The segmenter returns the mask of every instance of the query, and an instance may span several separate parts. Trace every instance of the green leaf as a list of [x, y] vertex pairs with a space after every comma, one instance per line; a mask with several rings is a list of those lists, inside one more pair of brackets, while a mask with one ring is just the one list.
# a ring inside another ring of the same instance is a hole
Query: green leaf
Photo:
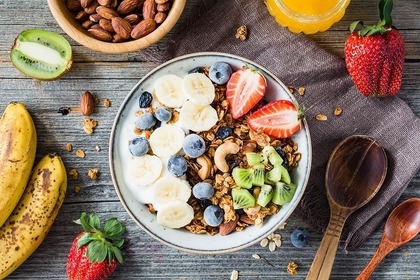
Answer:
[[113, 245], [119, 248], [123, 248], [122, 247], [124, 243], [124, 239], [119, 239], [121, 240], [118, 240], [112, 243]]
[[80, 224], [83, 228], [84, 230], [88, 232], [92, 232], [93, 230], [93, 228], [89, 225], [86, 212], [83, 212], [81, 215], [80, 219], [79, 219], [73, 222], [77, 223], [75, 224]]
[[382, 20], [384, 17], [383, 10], [385, 5], [385, 1], [387, 0], [380, 0], [379, 3], [379, 11], [380, 19]]
[[359, 24], [363, 26], [363, 21], [354, 21], [356, 22], [352, 22], [349, 27], [349, 29], [352, 34], [353, 30], [354, 32], [355, 30]]
[[[385, 25], [390, 26], [392, 25], [392, 19], [391, 14], [393, 7], [393, 0], [381, 0], [379, 4], [380, 14], [380, 18], [385, 21]], [[381, 3], [382, 2], [384, 3]]]
[[116, 247], [112, 246], [111, 249], [112, 247], [113, 252], [119, 263], [123, 263], [124, 260], [120, 249]]
[[88, 221], [90, 226], [95, 229], [98, 230], [100, 230], [100, 220], [98, 216], [97, 217], [96, 213], [92, 213], [94, 214], [89, 215], [89, 221]]
[[107, 255], [107, 247], [103, 242], [98, 240], [93, 240], [95, 241], [90, 242], [88, 246], [86, 251], [86, 255], [91, 262], [95, 262], [95, 261], [99, 262], [103, 262], [105, 259]]
[[116, 218], [111, 218], [106, 221], [104, 225], [103, 232], [105, 237], [111, 239], [117, 239], [121, 237], [124, 234], [125, 230], [125, 226]]
[[365, 36], [371, 29], [369, 27], [366, 27], [362, 28], [359, 32], [359, 36]]
[[114, 257], [114, 254], [112, 248], [108, 247], [107, 248], [107, 254], [108, 262], [111, 263]]
[[77, 243], [77, 245], [79, 248], [82, 247], [82, 246], [87, 244], [93, 240], [97, 239], [90, 233], [89, 232], [85, 232], [79, 239]]

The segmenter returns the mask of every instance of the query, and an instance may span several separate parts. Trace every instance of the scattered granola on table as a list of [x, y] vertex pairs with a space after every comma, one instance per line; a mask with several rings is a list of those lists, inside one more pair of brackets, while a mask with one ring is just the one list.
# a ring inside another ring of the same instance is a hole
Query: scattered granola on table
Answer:
[[99, 169], [97, 168], [89, 168], [88, 173], [88, 177], [92, 180], [96, 180], [99, 172]]
[[241, 25], [237, 30], [235, 36], [238, 39], [242, 41], [245, 41], [247, 38], [248, 34], [248, 30], [246, 26], [245, 25]]
[[78, 149], [76, 152], [76, 156], [80, 158], [84, 158], [86, 156], [84, 150], [82, 149]]
[[65, 147], [68, 152], [72, 152], [73, 148], [72, 144], [71, 143], [67, 143]]
[[72, 179], [77, 180], [78, 178], [79, 173], [78, 172], [76, 169], [71, 169], [68, 171], [68, 175], [72, 177]]
[[296, 275], [297, 273], [298, 264], [292, 261], [290, 263], [289, 261], [287, 268], [287, 272], [292, 275]]

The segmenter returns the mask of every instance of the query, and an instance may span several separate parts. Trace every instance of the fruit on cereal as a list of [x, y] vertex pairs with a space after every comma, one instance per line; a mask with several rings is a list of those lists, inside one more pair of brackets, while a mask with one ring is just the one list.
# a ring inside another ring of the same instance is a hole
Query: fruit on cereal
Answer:
[[160, 178], [154, 183], [153, 188], [153, 205], [155, 209], [159, 211], [159, 210], [163, 205], [172, 201], [176, 201], [187, 202], [191, 195], [191, 188], [188, 181], [170, 176], [165, 176]]
[[183, 85], [184, 93], [190, 101], [196, 104], [201, 105], [207, 105], [212, 103], [215, 97], [215, 88], [212, 82], [205, 74], [199, 73], [194, 73], [186, 75], [183, 79]]
[[130, 178], [132, 179], [134, 184], [138, 186], [144, 186], [149, 185], [156, 181], [160, 177], [162, 170], [163, 166], [162, 162], [160, 158], [154, 155], [149, 155], [148, 154], [138, 157], [133, 157], [130, 162], [128, 166], [128, 170]]
[[216, 62], [211, 65], [211, 66], [209, 70], [209, 77], [211, 81], [219, 85], [222, 85], [227, 83], [232, 73], [232, 69], [230, 65], [228, 63], [224, 62]]
[[254, 207], [256, 202], [254, 197], [247, 189], [239, 188], [235, 188], [231, 190], [232, 199], [233, 201], [234, 209], [238, 209], [249, 208]]
[[229, 110], [233, 118], [237, 119], [249, 112], [263, 97], [265, 93], [267, 84], [265, 78], [262, 74], [257, 71], [247, 67], [245, 67], [237, 71], [232, 74], [227, 84], [226, 93], [226, 99], [229, 105]]
[[172, 125], [166, 125], [158, 128], [154, 130], [150, 136], [149, 141], [152, 150], [154, 154], [160, 157], [168, 157], [173, 155], [177, 153], [182, 147], [185, 136], [184, 130], [178, 126]]
[[292, 200], [293, 197], [296, 190], [296, 185], [294, 184], [287, 184], [283, 182], [277, 182], [275, 185], [273, 198], [272, 201], [274, 203], [281, 206], [288, 202]]
[[141, 93], [139, 97], [139, 108], [149, 108], [151, 106], [153, 99], [153, 97], [151, 93], [147, 91], [145, 91]]
[[203, 67], [196, 67], [188, 71], [188, 74], [195, 73], [204, 73], [205, 68]]
[[279, 168], [281, 172], [281, 181], [287, 184], [291, 184], [291, 178], [289, 173], [286, 168], [282, 165], [279, 165]]
[[167, 108], [163, 107], [160, 107], [156, 109], [155, 114], [156, 119], [162, 122], [166, 122], [170, 121], [172, 117], [172, 113]]
[[19, 34], [15, 40], [10, 55], [11, 61], [16, 68], [22, 73], [39, 80], [56, 80], [68, 72], [72, 64], [72, 50], [68, 41], [62, 36], [54, 32], [38, 29], [28, 29]]
[[222, 126], [224, 127], [219, 127], [215, 135], [215, 137], [220, 139], [223, 140], [233, 135], [233, 131], [231, 127], [227, 126]]
[[257, 199], [257, 204], [263, 207], [265, 207], [272, 199], [274, 195], [274, 191], [272, 186], [270, 185], [264, 184], [261, 188], [260, 192]]
[[294, 133], [300, 129], [301, 125], [301, 121], [302, 115], [296, 107], [291, 101], [287, 100], [277, 100], [269, 103], [256, 111], [250, 115], [247, 119], [247, 123], [253, 130], [257, 131], [261, 131], [270, 136], [278, 138], [287, 138], [291, 137]]
[[148, 152], [149, 148], [149, 144], [148, 140], [144, 137], [137, 137], [139, 138], [135, 138], [129, 141], [129, 150], [132, 155], [137, 157], [145, 155]]
[[194, 103], [190, 101], [185, 102], [180, 111], [180, 119], [182, 124], [187, 128], [197, 133], [210, 130], [218, 121], [218, 116], [216, 110], [212, 106], [208, 105], [199, 105]]
[[265, 146], [262, 151], [262, 155], [263, 154], [268, 158], [269, 162], [273, 165], [280, 164], [280, 166], [283, 162], [283, 158], [277, 153], [276, 149], [272, 146]]
[[178, 108], [182, 106], [187, 99], [187, 97], [184, 93], [183, 86], [183, 79], [176, 75], [172, 74], [168, 74], [161, 77], [156, 80], [155, 85], [155, 93], [160, 103], [170, 108]]
[[258, 165], [262, 164], [265, 165], [268, 163], [266, 155], [264, 153], [248, 152], [246, 155], [247, 163], [251, 166]]
[[179, 155], [174, 155], [169, 158], [167, 168], [169, 172], [173, 175], [177, 177], [181, 177], [182, 176], [186, 173], [187, 169], [187, 162], [185, 158], [183, 156]]
[[217, 205], [210, 205], [204, 210], [203, 217], [206, 224], [210, 226], [215, 227], [219, 226], [223, 221], [224, 217], [224, 211]]
[[146, 130], [152, 128], [156, 123], [156, 119], [153, 115], [152, 113], [147, 112], [140, 115], [135, 122], [136, 129], [137, 128], [141, 130]]
[[193, 196], [198, 199], [203, 200], [204, 200], [208, 199], [212, 197], [214, 193], [214, 189], [212, 185], [210, 183], [206, 182], [200, 182], [196, 184], [195, 184], [192, 190]]
[[87, 217], [86, 213], [82, 213], [81, 217], [74, 222], [83, 226], [83, 231], [77, 235], [72, 244], [69, 252], [66, 267], [67, 276], [69, 280], [89, 280], [100, 279], [105, 280], [115, 271], [117, 264], [123, 262], [123, 258], [121, 250], [124, 243], [122, 236], [125, 232], [125, 226], [116, 218], [111, 218], [106, 221], [102, 228], [99, 217], [95, 214], [92, 214]]
[[242, 188], [249, 189], [252, 187], [252, 184], [253, 170], [251, 169], [236, 167], [232, 170], [232, 176], [237, 186]]
[[309, 232], [305, 229], [298, 228], [292, 233], [291, 237], [291, 241], [294, 246], [298, 248], [302, 248], [308, 245], [309, 241]]
[[190, 134], [185, 137], [183, 144], [183, 149], [186, 155], [190, 157], [191, 158], [197, 158], [204, 154], [204, 153], [206, 149], [205, 140], [204, 142], [203, 138], [196, 134]]
[[170, 228], [180, 228], [185, 226], [191, 222], [194, 217], [194, 211], [192, 207], [188, 203], [179, 201], [171, 201], [171, 202], [164, 204], [157, 213], [157, 220], [160, 225]]
[[281, 180], [282, 176], [282, 169], [280, 168], [285, 168], [281, 165], [277, 164], [269, 171], [265, 174], [265, 182], [273, 184]]
[[252, 184], [255, 186], [260, 186], [260, 187], [264, 185], [265, 177], [265, 166], [262, 164], [258, 165], [256, 165], [252, 167]]

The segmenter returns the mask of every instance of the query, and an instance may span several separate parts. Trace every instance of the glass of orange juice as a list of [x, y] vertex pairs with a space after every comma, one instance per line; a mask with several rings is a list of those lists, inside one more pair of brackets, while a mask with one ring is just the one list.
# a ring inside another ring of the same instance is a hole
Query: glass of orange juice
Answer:
[[270, 13], [280, 25], [287, 27], [291, 31], [296, 33], [303, 32], [306, 34], [312, 34], [317, 32], [324, 31], [331, 27], [336, 22], [340, 20], [344, 15], [345, 11], [351, 0], [265, 0], [267, 8]]

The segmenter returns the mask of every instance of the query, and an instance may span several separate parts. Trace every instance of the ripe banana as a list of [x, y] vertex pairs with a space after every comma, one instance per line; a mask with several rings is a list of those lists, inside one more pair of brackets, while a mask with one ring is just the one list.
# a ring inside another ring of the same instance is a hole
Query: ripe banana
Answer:
[[67, 187], [67, 177], [65, 167], [60, 157], [56, 155], [46, 155], [35, 167], [27, 187], [23, 195], [12, 213], [0, 230], [0, 279], [3, 279], [11, 273], [25, 261], [37, 248], [42, 243], [55, 219], [62, 204], [64, 199]]
[[29, 179], [35, 158], [37, 140], [35, 127], [32, 118], [22, 103], [10, 103], [4, 112], [0, 122], [0, 214], [0, 226], [2, 226], [9, 216], [15, 207], [23, 193]]

